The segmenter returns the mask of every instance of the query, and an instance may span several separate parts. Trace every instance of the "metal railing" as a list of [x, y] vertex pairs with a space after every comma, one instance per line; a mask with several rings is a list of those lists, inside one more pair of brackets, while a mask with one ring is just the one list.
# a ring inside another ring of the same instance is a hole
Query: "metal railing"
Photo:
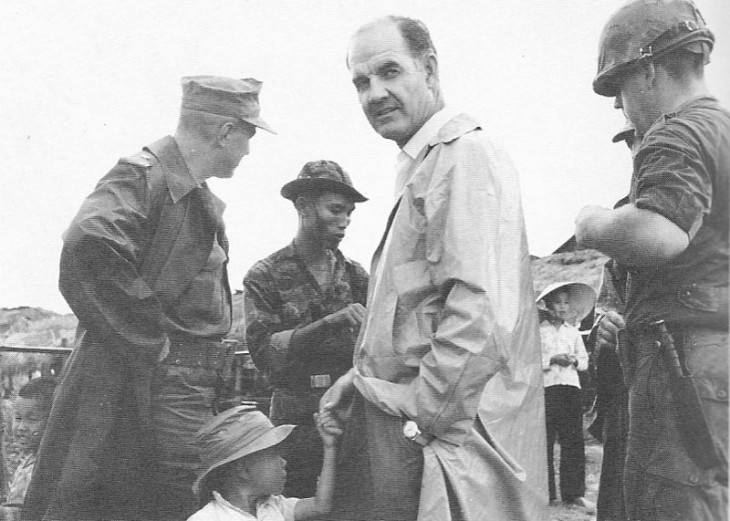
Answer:
[[[270, 389], [266, 377], [257, 370], [247, 349], [235, 350], [230, 378], [232, 390], [239, 396], [246, 400], [256, 401], [261, 409], [267, 411], [270, 394]], [[0, 347], [0, 355], [4, 352], [12, 352], [28, 354], [44, 354], [65, 357], [71, 354], [73, 348], [62, 346], [34, 346], [3, 344]]]

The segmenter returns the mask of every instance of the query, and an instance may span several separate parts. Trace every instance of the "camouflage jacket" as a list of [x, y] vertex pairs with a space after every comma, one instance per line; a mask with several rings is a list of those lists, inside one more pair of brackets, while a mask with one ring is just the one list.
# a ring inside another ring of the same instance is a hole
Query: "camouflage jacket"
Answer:
[[280, 395], [297, 396], [310, 392], [310, 375], [328, 375], [332, 383], [352, 366], [353, 348], [358, 332], [345, 329], [328, 331], [314, 343], [290, 342], [295, 329], [308, 325], [353, 303], [366, 304], [368, 273], [357, 263], [346, 258], [339, 250], [335, 250], [332, 284], [329, 288], [321, 288], [291, 244], [255, 264], [244, 277], [245, 338], [251, 355], [258, 369], [267, 374], [275, 388], [274, 403]]

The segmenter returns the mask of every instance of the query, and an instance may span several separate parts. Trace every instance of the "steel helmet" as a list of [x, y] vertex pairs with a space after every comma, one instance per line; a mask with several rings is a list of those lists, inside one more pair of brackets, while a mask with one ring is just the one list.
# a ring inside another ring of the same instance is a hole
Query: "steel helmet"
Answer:
[[707, 64], [714, 42], [714, 36], [708, 28], [700, 12], [691, 0], [634, 0], [621, 7], [609, 20], [602, 32], [600, 41], [597, 74], [593, 82], [593, 89], [597, 94], [605, 96], [614, 96], [618, 93], [619, 79], [634, 65], [643, 60], [650, 60], [680, 48], [704, 55]]

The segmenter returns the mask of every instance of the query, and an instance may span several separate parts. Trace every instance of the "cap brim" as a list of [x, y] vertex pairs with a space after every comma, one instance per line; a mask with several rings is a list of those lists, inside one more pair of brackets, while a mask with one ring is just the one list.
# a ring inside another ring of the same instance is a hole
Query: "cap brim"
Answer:
[[285, 198], [294, 201], [298, 197], [303, 194], [311, 192], [331, 192], [340, 193], [349, 196], [355, 202], [363, 202], [369, 200], [364, 196], [352, 187], [344, 183], [330, 179], [314, 178], [307, 179], [297, 179], [288, 183], [282, 187], [280, 193]]
[[625, 141], [629, 137], [635, 134], [635, 129], [628, 119], [624, 126], [618, 133], [613, 136], [612, 140], [613, 144], [621, 141]]
[[590, 285], [579, 282], [569, 281], [567, 282], [557, 282], [549, 285], [541, 291], [535, 300], [536, 303], [540, 303], [546, 296], [560, 288], [566, 287], [569, 294], [571, 305], [571, 310], [578, 322], [582, 321], [590, 312], [594, 307], [596, 303], [596, 293]]
[[279, 444], [287, 438], [295, 427], [295, 425], [281, 425], [270, 430], [258, 438], [252, 443], [235, 452], [229, 456], [211, 465], [199, 475], [192, 487], [194, 494], [199, 494], [204, 480], [210, 472], [217, 468], [240, 458]]
[[273, 134], [276, 134], [272, 127], [264, 120], [260, 117], [244, 117], [243, 120], [257, 127], [267, 131]]

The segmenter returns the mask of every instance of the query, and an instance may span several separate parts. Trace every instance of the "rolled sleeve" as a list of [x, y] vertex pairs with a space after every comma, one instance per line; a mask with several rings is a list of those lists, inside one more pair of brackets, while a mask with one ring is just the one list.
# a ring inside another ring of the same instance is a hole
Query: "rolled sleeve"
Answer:
[[249, 273], [244, 280], [244, 295], [245, 339], [254, 362], [258, 369], [270, 375], [286, 371], [291, 364], [290, 355], [291, 339], [295, 330], [291, 329], [285, 330], [281, 317], [277, 312], [278, 304], [271, 300], [271, 296], [276, 294], [273, 287], [273, 283], [262, 270], [254, 268]]
[[[683, 143], [678, 137], [670, 135], [652, 136], [651, 142], [638, 153], [636, 161], [639, 166], [635, 186], [634, 203], [637, 208], [653, 211], [667, 218], [687, 233], [692, 240], [705, 216], [710, 213], [712, 198], [712, 182], [709, 174], [695, 151]], [[651, 145], [660, 137], [664, 138], [663, 146]]]

